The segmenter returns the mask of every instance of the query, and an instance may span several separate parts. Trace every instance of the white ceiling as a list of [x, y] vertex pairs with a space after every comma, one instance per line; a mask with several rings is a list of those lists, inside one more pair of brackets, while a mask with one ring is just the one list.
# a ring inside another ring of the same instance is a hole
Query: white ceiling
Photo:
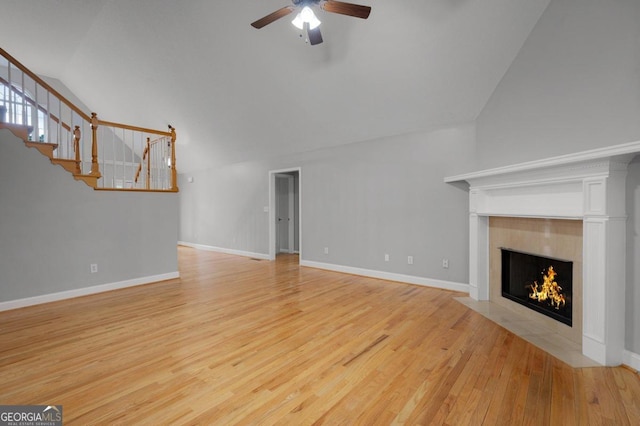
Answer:
[[181, 172], [213, 167], [220, 164], [368, 140], [475, 120], [550, 0], [357, 0], [353, 2], [372, 6], [371, 16], [366, 20], [318, 11], [324, 43], [316, 46], [306, 45], [288, 16], [256, 31], [249, 23], [289, 3], [284, 0], [3, 0], [0, 22], [0, 46], [37, 73], [60, 79], [103, 119], [159, 129], [171, 123], [178, 131], [178, 165]]

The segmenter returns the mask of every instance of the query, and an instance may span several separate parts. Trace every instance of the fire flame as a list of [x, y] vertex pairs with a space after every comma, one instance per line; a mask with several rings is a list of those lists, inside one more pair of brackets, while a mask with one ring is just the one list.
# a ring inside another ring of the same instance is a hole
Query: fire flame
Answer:
[[553, 266], [549, 266], [547, 274], [542, 277], [544, 281], [541, 287], [539, 289], [539, 285], [536, 280], [530, 287], [532, 292], [528, 295], [531, 299], [535, 299], [539, 302], [547, 302], [556, 309], [558, 309], [566, 303], [565, 296], [561, 293], [563, 288], [559, 286], [555, 280], [557, 273], [554, 271]]

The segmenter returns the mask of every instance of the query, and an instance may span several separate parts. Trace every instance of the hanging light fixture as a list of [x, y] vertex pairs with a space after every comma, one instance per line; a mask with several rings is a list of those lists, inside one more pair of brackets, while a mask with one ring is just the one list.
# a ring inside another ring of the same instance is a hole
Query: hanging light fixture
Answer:
[[319, 26], [321, 22], [315, 15], [313, 11], [309, 6], [305, 6], [300, 13], [298, 13], [294, 20], [293, 19], [292, 24], [301, 30], [304, 28], [304, 23], [309, 23], [309, 29], [313, 30]]

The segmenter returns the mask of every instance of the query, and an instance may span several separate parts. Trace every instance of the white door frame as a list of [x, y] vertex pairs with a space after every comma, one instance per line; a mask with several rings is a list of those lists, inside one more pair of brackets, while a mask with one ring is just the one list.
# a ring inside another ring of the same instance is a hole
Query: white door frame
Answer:
[[[276, 253], [295, 253], [295, 247], [294, 240], [295, 234], [295, 229], [294, 225], [295, 219], [295, 205], [294, 182], [294, 176], [290, 174], [285, 174], [275, 173], [276, 183], [276, 213], [279, 217], [276, 223]], [[287, 220], [287, 238], [284, 242], [281, 238], [282, 225], [280, 222], [280, 217], [282, 217], [286, 214]], [[286, 194], [282, 194], [282, 188], [278, 191], [278, 179], [282, 179], [286, 180]], [[282, 205], [282, 200], [278, 198], [286, 196], [287, 205], [286, 212], [278, 212]], [[282, 249], [285, 242], [286, 243], [286, 251]]]
[[269, 256], [269, 260], [275, 260], [276, 256], [276, 220], [275, 216], [276, 212], [276, 174], [294, 172], [298, 172], [298, 240], [298, 247], [301, 260], [302, 258], [302, 176], [301, 167], [295, 167], [295, 168], [275, 170], [269, 171]]

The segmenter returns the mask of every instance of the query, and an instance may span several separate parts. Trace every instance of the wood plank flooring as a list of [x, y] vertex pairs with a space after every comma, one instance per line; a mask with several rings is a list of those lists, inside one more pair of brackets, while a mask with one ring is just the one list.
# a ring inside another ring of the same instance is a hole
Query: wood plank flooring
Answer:
[[118, 424], [204, 424], [289, 424], [372, 425], [377, 424], [526, 425], [636, 425], [640, 423], [640, 376], [626, 368], [595, 368], [573, 369], [454, 300], [458, 293], [300, 267], [296, 256], [281, 256], [275, 263], [179, 247], [180, 279], [0, 313], [0, 404], [62, 404], [65, 425]]

